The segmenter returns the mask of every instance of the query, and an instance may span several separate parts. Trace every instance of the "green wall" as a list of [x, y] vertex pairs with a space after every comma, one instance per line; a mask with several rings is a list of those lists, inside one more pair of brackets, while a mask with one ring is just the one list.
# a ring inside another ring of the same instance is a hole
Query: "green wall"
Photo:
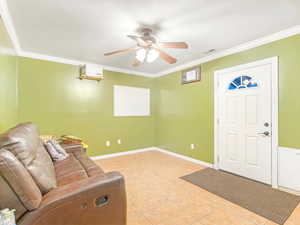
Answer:
[[[279, 145], [287, 147], [300, 148], [300, 103], [299, 99], [300, 65], [300, 35], [278, 41], [246, 51], [202, 64], [202, 82], [180, 85], [180, 71], [157, 78], [155, 82], [156, 90], [158, 92], [157, 101], [156, 129], [157, 139], [157, 146], [185, 155], [208, 162], [213, 162], [213, 75], [214, 71], [258, 60], [275, 56], [279, 56]], [[196, 149], [190, 150], [190, 143], [196, 144]]]
[[17, 63], [17, 57], [13, 55], [15, 54], [11, 43], [2, 21], [0, 17], [0, 132], [5, 130], [10, 127], [15, 125], [17, 122]]
[[[131, 150], [147, 147], [154, 146], [155, 142], [154, 132], [155, 126], [153, 112], [151, 117], [113, 117], [113, 85], [123, 85], [152, 88], [154, 79], [114, 72], [104, 71], [105, 80], [99, 82], [87, 80], [78, 80], [79, 68], [75, 66], [26, 58], [19, 58], [18, 62], [19, 76], [19, 122], [32, 121], [38, 125], [42, 134], [52, 134], [57, 135], [66, 134], [70, 134], [82, 137], [89, 145], [89, 156], [98, 155]], [[105, 144], [106, 140], [111, 141], [111, 146], [106, 148]], [[122, 139], [122, 145], [117, 145], [117, 139]]]

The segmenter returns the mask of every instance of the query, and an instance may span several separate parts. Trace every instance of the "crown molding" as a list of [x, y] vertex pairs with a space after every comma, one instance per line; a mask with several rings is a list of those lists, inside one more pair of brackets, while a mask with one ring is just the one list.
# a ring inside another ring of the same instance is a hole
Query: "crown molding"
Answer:
[[7, 2], [6, 0], [0, 0], [0, 14], [3, 21], [5, 27], [8, 33], [14, 48], [17, 55], [20, 53], [21, 49], [18, 37], [17, 36], [13, 25], [11, 16], [8, 9]]
[[[114, 67], [103, 65], [95, 64], [102, 67], [106, 70], [136, 75], [148, 77], [159, 77], [188, 68], [201, 64], [220, 58], [230, 55], [248, 50], [276, 41], [295, 35], [300, 34], [300, 25], [295, 26], [270, 35], [242, 44], [232, 48], [221, 51], [188, 63], [178, 66], [172, 68], [164, 71], [153, 74], [141, 72]], [[32, 58], [62, 63], [74, 65], [94, 64], [94, 63], [80, 61], [69, 59], [57, 57], [28, 52], [23, 51], [19, 49], [19, 56]]]
[[93, 64], [101, 67], [105, 70], [148, 77], [158, 77], [162, 76], [207, 62], [230, 55], [251, 49], [279, 40], [295, 35], [300, 34], [300, 25], [295, 26], [281, 31], [237, 46], [229, 49], [224, 50], [196, 60], [177, 66], [173, 67], [173, 68], [156, 73], [150, 73], [142, 72], [115, 67], [87, 62], [64, 58], [46, 55], [31, 52], [23, 51], [21, 48], [20, 43], [13, 25], [11, 16], [8, 9], [7, 4], [7, 0], [0, 0], [0, 14], [3, 20], [5, 26], [12, 42], [17, 55], [18, 56], [37, 59], [50, 61], [68, 64], [75, 65]]
[[135, 75], [147, 77], [153, 77], [153, 75], [149, 73], [140, 72], [132, 70], [124, 69], [121, 68], [104, 65], [94, 63], [90, 62], [76, 60], [58, 57], [41, 54], [31, 52], [23, 51], [21, 50], [18, 55], [18, 56], [23, 57], [36, 59], [41, 60], [49, 61], [67, 64], [71, 65], [80, 66], [87, 64], [90, 64], [95, 65], [101, 67], [105, 70], [110, 71], [123, 73], [131, 75]]
[[299, 34], [300, 34], [300, 25], [295, 26], [270, 35], [239, 45], [229, 49], [224, 50], [196, 60], [190, 62], [182, 65], [171, 68], [172, 69], [165, 70], [154, 75], [154, 77], [158, 77], [169, 74], [175, 72], [204, 63], [220, 58], [237, 53], [255, 48], [266, 44], [286, 38], [292, 36]]

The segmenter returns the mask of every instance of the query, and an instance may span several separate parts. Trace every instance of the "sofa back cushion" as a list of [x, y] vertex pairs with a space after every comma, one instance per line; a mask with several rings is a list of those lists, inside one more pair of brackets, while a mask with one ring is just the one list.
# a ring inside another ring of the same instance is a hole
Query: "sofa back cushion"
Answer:
[[31, 123], [23, 123], [9, 130], [5, 133], [0, 136], [0, 148], [4, 148], [14, 154], [17, 159], [21, 162], [31, 175], [39, 188], [44, 195], [52, 189], [57, 187], [56, 182], [56, 177], [54, 167], [51, 159], [49, 155], [43, 145], [41, 140], [40, 140], [37, 127]]
[[[0, 196], [2, 196], [0, 205], [3, 200], [7, 204], [13, 204], [13, 206], [17, 211], [17, 213], [22, 213], [23, 209], [22, 205], [28, 210], [32, 210], [38, 208], [41, 202], [42, 198], [41, 192], [34, 181], [32, 177], [17, 158], [10, 152], [4, 149], [0, 149], [0, 171], [2, 182], [0, 189]], [[17, 194], [18, 198], [12, 193], [11, 189], [13, 189], [13, 192]], [[15, 199], [21, 199], [22, 206], [18, 200]], [[10, 207], [7, 205], [2, 207], [5, 208]]]

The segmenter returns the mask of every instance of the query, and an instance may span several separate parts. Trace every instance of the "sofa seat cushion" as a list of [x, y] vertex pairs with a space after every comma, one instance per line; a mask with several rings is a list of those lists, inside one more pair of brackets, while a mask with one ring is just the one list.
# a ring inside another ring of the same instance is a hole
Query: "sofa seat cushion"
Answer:
[[94, 161], [90, 159], [90, 158], [86, 156], [87, 155], [83, 153], [81, 154], [74, 154], [74, 155], [81, 164], [83, 168], [84, 168], [88, 175], [90, 177], [98, 175], [104, 173], [104, 172], [98, 165], [94, 163]]
[[14, 154], [17, 159], [21, 162], [31, 175], [39, 188], [43, 194], [47, 193], [52, 189], [56, 188], [56, 181], [54, 167], [51, 159], [48, 153], [44, 147], [40, 138], [39, 137], [38, 128], [34, 124], [30, 123], [23, 123], [9, 130], [5, 133], [0, 135], [0, 148], [4, 148]]
[[67, 159], [54, 163], [54, 165], [56, 173], [56, 178], [58, 186], [61, 186], [69, 184], [74, 182], [77, 181], [85, 179], [89, 177], [98, 175], [103, 173], [102, 169], [95, 164], [92, 160], [83, 153], [81, 154], [75, 154], [71, 153]]
[[56, 177], [58, 186], [60, 186], [68, 184], [79, 180], [88, 178], [88, 176], [86, 172], [77, 159], [72, 155], [70, 155], [67, 159], [54, 163], [54, 165], [56, 173]]

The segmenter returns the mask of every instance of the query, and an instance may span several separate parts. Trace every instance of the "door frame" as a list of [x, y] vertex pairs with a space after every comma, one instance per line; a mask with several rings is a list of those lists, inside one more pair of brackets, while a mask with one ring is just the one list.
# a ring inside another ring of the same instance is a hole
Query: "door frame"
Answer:
[[241, 70], [247, 69], [252, 67], [264, 65], [271, 64], [271, 99], [272, 113], [271, 117], [272, 123], [272, 129], [271, 158], [272, 156], [271, 163], [271, 184], [273, 188], [278, 188], [278, 96], [279, 92], [278, 83], [278, 73], [279, 75], [278, 66], [278, 56], [268, 58], [228, 68], [220, 70], [214, 71], [214, 168], [219, 170], [219, 154], [220, 150], [219, 146], [219, 125], [218, 121], [219, 115], [219, 98], [218, 94], [219, 88], [219, 77], [226, 73], [235, 72]]

